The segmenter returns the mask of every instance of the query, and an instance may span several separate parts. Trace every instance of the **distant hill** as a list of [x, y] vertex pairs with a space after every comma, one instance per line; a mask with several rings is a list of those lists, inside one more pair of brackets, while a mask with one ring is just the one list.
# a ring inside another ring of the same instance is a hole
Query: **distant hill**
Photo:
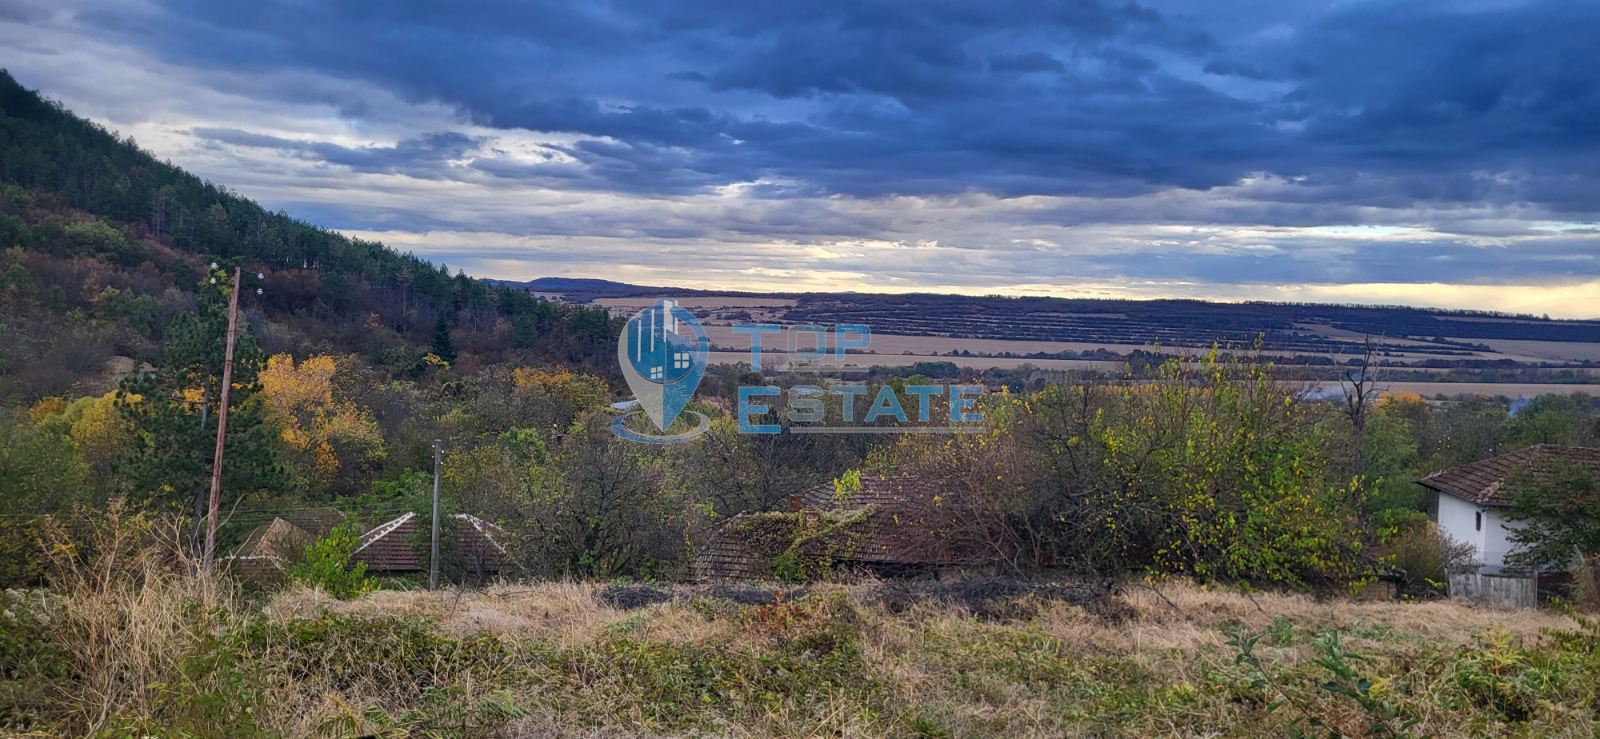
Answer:
[[644, 286], [601, 279], [583, 278], [543, 277], [525, 281], [516, 281], [489, 279], [484, 281], [503, 287], [534, 293], [559, 295], [567, 299], [581, 302], [597, 298], [632, 297], [651, 295], [703, 296], [722, 295], [755, 296], [765, 294], [742, 291], [732, 291], [660, 286]]
[[[1252, 302], [1226, 303], [1187, 299], [1118, 300], [930, 294], [816, 293], [757, 293], [639, 286], [605, 280], [542, 278], [526, 282], [502, 284], [574, 301], [668, 295], [682, 298], [731, 297], [782, 298], [793, 302], [787, 308], [764, 307], [769, 316], [788, 323], [865, 323], [876, 333], [982, 340], [1039, 341], [1121, 346], [1155, 344], [1169, 347], [1252, 346], [1259, 339], [1264, 349], [1310, 356], [1358, 353], [1370, 335], [1378, 352], [1438, 366], [1475, 366], [1490, 363], [1526, 364], [1533, 361], [1492, 345], [1496, 342], [1556, 342], [1597, 346], [1564, 352], [1566, 359], [1551, 357], [1553, 365], [1600, 365], [1600, 320], [1556, 320], [1541, 316], [1397, 306]], [[719, 300], [721, 307], [712, 312], [721, 320], [731, 320], [742, 312]]]
[[585, 299], [596, 297], [621, 296], [631, 296], [663, 290], [659, 288], [640, 286], [600, 279], [582, 278], [544, 277], [523, 282], [487, 279], [491, 283], [528, 292], [557, 294], [574, 298], [581, 296]]

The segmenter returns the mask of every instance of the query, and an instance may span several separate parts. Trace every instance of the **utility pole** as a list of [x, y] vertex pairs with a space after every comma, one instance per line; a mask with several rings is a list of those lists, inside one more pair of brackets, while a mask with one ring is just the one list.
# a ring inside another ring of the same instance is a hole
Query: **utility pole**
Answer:
[[[190, 546], [190, 551], [197, 559], [203, 557], [202, 528], [205, 524], [207, 513], [207, 488], [196, 488], [194, 499], [194, 517]], [[200, 412], [200, 425], [203, 430], [208, 427], [208, 413], [210, 393], [209, 381], [204, 381], [202, 385], [202, 396]]]
[[440, 524], [440, 499], [441, 441], [436, 439], [433, 446], [434, 456], [434, 470], [432, 496], [431, 537], [431, 549], [429, 583], [430, 590], [437, 590], [440, 571], [439, 554]]
[[236, 267], [230, 304], [223, 370], [219, 398], [218, 428], [217, 432], [212, 477], [210, 488], [208, 521], [204, 557], [204, 570], [208, 576], [213, 572], [215, 557], [215, 542], [219, 510], [224, 451], [235, 343], [239, 295], [241, 287], [241, 269]]

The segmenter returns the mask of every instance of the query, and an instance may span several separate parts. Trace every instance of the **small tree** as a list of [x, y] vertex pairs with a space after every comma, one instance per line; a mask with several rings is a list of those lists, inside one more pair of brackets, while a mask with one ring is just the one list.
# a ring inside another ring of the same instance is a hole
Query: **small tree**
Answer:
[[1363, 476], [1367, 475], [1367, 425], [1371, 408], [1381, 392], [1378, 368], [1374, 363], [1378, 353], [1377, 344], [1369, 333], [1364, 337], [1361, 356], [1347, 365], [1339, 377], [1343, 401], [1342, 411], [1350, 422], [1353, 435], [1356, 473]]
[[291, 576], [295, 581], [319, 588], [338, 599], [348, 599], [357, 597], [376, 588], [376, 581], [366, 576], [366, 563], [350, 561], [359, 543], [361, 531], [354, 524], [346, 523], [336, 527], [325, 536], [307, 547], [304, 561], [291, 569]]
[[1592, 562], [1600, 557], [1600, 482], [1593, 471], [1576, 465], [1568, 465], [1558, 469], [1552, 476], [1537, 478], [1524, 474], [1513, 477], [1508, 483], [1516, 491], [1508, 518], [1524, 525], [1510, 531], [1509, 539], [1519, 546], [1508, 558], [1513, 564], [1556, 569], [1580, 562]]
[[456, 349], [452, 339], [448, 312], [440, 310], [437, 318], [431, 350], [432, 354], [446, 363], [454, 363], [457, 357]]

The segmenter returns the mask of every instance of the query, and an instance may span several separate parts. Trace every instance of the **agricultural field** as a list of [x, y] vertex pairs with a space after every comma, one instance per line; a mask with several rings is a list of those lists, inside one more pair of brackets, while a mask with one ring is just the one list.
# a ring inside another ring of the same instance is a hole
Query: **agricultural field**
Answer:
[[[733, 322], [763, 322], [783, 325], [861, 323], [872, 328], [871, 346], [830, 364], [836, 368], [903, 367], [927, 361], [949, 362], [962, 369], [1007, 371], [1029, 366], [1046, 370], [1121, 373], [1129, 356], [1142, 352], [1194, 357], [1217, 347], [1265, 356], [1291, 376], [1312, 378], [1321, 392], [1337, 388], [1332, 366], [1362, 360], [1370, 337], [1375, 360], [1394, 369], [1382, 384], [1386, 391], [1435, 396], [1527, 397], [1574, 393], [1600, 395], [1600, 322], [1450, 313], [1404, 308], [1201, 303], [1193, 301], [1014, 300], [923, 295], [800, 294], [789, 296], [714, 294], [582, 281], [564, 281], [564, 291], [545, 294], [602, 307], [616, 315], [629, 315], [661, 297], [673, 297], [702, 319], [712, 346], [712, 363], [748, 363], [751, 337], [731, 331]], [[1517, 373], [1504, 379], [1432, 378], [1419, 373], [1486, 368]], [[764, 343], [772, 367], [784, 368], [783, 339], [774, 336]]]

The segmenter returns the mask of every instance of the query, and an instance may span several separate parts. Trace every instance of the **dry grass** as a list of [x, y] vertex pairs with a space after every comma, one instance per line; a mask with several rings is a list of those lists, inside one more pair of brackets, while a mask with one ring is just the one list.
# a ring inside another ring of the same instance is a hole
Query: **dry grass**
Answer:
[[592, 642], [604, 626], [626, 615], [601, 603], [596, 585], [570, 582], [551, 582], [527, 585], [502, 585], [479, 589], [453, 589], [436, 592], [418, 591], [377, 591], [352, 601], [339, 601], [316, 589], [296, 584], [272, 596], [263, 610], [271, 618], [309, 618], [325, 613], [363, 617], [418, 617], [433, 621], [443, 632], [460, 638], [480, 633], [531, 638], [566, 646]]
[[[1298, 643], [1263, 647], [1262, 653], [1287, 670], [1305, 669], [1314, 655], [1309, 636], [1324, 630], [1341, 630], [1348, 649], [1404, 662], [1427, 650], [1469, 650], [1488, 634], [1515, 643], [1537, 644], [1545, 630], [1570, 626], [1566, 617], [1551, 613], [1477, 607], [1463, 602], [1395, 603], [1271, 593], [1246, 594], [1175, 581], [1157, 586], [1132, 585], [1092, 607], [1023, 595], [1013, 608], [1021, 616], [1001, 621], [981, 619], [959, 604], [928, 601], [892, 614], [878, 598], [878, 583], [813, 587], [806, 601], [842, 599], [857, 616], [862, 660], [885, 694], [877, 706], [852, 693], [827, 694], [805, 702], [780, 701], [734, 724], [717, 724], [719, 732], [737, 736], [885, 735], [883, 705], [929, 719], [955, 736], [1138, 733], [1185, 735], [1207, 725], [1226, 736], [1265, 718], [1259, 708], [1235, 706], [1222, 696], [1188, 695], [1232, 666], [1226, 633], [1237, 627], [1258, 633], [1287, 628], [1299, 634]], [[336, 602], [312, 590], [294, 589], [275, 596], [266, 609], [272, 619], [305, 618], [329, 613], [360, 617], [417, 616], [433, 620], [441, 631], [461, 637], [483, 632], [511, 641], [531, 640], [584, 651], [617, 637], [665, 645], [687, 645], [712, 651], [761, 653], [775, 649], [785, 636], [752, 628], [748, 619], [720, 617], [695, 598], [701, 591], [683, 591], [671, 602], [625, 610], [604, 605], [601, 586], [576, 582], [441, 593], [409, 592], [374, 593], [354, 602]], [[662, 729], [636, 697], [605, 707], [608, 718], [592, 728], [594, 706], [568, 714], [548, 706], [515, 725], [548, 733], [558, 725], [578, 736]], [[1090, 699], [1079, 705], [1073, 691], [1148, 691], [1160, 707], [1120, 728], [1107, 725], [1106, 707]], [[1423, 725], [1444, 736], [1453, 733], [1451, 713], [1440, 708], [1422, 712]], [[334, 706], [304, 706], [297, 734], [325, 720]], [[591, 690], [627, 692], [608, 677], [592, 676]], [[1593, 716], [1577, 716], [1561, 726], [1593, 728]], [[1272, 716], [1272, 725], [1287, 731], [1289, 716]], [[381, 696], [346, 696], [354, 704], [380, 700]], [[1007, 664], [1012, 658], [1032, 666], [1018, 672]], [[1340, 720], [1359, 728], [1359, 717], [1349, 714]], [[1346, 709], [1329, 703], [1329, 716]]]
[[231, 613], [231, 592], [208, 580], [189, 576], [194, 564], [176, 543], [180, 532], [167, 522], [144, 516], [124, 516], [120, 503], [114, 502], [103, 515], [66, 522], [51, 519], [43, 525], [43, 542], [48, 572], [60, 610], [54, 610], [47, 625], [69, 663], [79, 689], [62, 695], [67, 725], [91, 734], [102, 729], [115, 714], [145, 716], [156, 714], [165, 690], [183, 682], [183, 660], [211, 629], [230, 625], [217, 616]]
[[[1454, 599], [1414, 603], [1325, 598], [1299, 594], [1241, 592], [1178, 581], [1158, 585], [1130, 584], [1109, 599], [1115, 620], [1091, 613], [1078, 605], [1034, 599], [1032, 624], [1067, 642], [1093, 645], [1106, 652], [1146, 649], [1196, 649], [1220, 644], [1221, 629], [1238, 625], [1260, 630], [1278, 619], [1288, 619], [1309, 630], [1365, 626], [1439, 644], [1468, 645], [1475, 633], [1502, 632], [1517, 638], [1536, 639], [1544, 630], [1568, 625], [1568, 618], [1557, 613], [1478, 605]], [[309, 618], [325, 613], [363, 617], [417, 617], [429, 619], [443, 632], [458, 637], [479, 634], [535, 639], [565, 646], [593, 643], [602, 633], [627, 625], [630, 636], [655, 641], [681, 641], [702, 644], [718, 643], [739, 632], [736, 626], [692, 608], [683, 593], [675, 601], [632, 610], [609, 607], [601, 599], [602, 584], [573, 582], [552, 582], [439, 591], [378, 591], [353, 601], [338, 601], [317, 590], [297, 585], [273, 595], [263, 610], [271, 618]], [[970, 622], [973, 614], [956, 604], [923, 603], [902, 614], [889, 614], [876, 603], [876, 582], [852, 585], [832, 584], [811, 588], [815, 596], [842, 595], [883, 622], [917, 626], [943, 619]]]
[[[605, 585], [559, 582], [440, 592], [382, 591], [344, 602], [295, 586], [251, 607], [203, 588], [172, 556], [145, 554], [153, 534], [107, 528], [94, 551], [58, 549], [59, 642], [73, 663], [73, 681], [62, 687], [53, 730], [76, 734], [160, 730], [198, 735], [245, 733], [239, 720], [255, 721], [268, 736], [402, 735], [618, 737], [625, 736], [900, 736], [1252, 735], [1288, 733], [1309, 715], [1347, 736], [1365, 733], [1370, 718], [1348, 698], [1324, 691], [1316, 634], [1337, 629], [1382, 700], [1398, 705], [1420, 735], [1590, 735], [1599, 727], [1589, 658], [1543, 659], [1550, 629], [1572, 628], [1571, 619], [1552, 613], [1481, 608], [1458, 602], [1407, 604], [1268, 593], [1246, 594], [1182, 582], [1131, 584], [1100, 598], [1053, 599], [1035, 594], [1003, 595], [1004, 606], [938, 597], [891, 603], [884, 583], [822, 585], [772, 606], [740, 606], [703, 588], [669, 588], [671, 599], [637, 608], [613, 607]], [[1241, 667], [1227, 634], [1238, 628], [1264, 637], [1256, 650], [1271, 678], [1258, 684]], [[226, 660], [193, 670], [194, 658], [230, 654]], [[1487, 673], [1490, 687], [1461, 687]], [[1295, 699], [1274, 707], [1272, 689]]]

